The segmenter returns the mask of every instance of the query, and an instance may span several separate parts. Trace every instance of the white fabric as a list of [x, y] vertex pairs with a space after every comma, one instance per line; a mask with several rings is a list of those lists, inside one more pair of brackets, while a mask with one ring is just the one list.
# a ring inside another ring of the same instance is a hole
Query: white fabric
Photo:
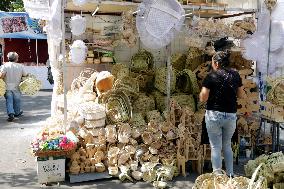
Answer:
[[51, 6], [51, 11], [52, 9], [50, 16], [50, 21], [48, 21], [47, 30], [47, 32], [49, 39], [53, 41], [56, 46], [59, 46], [61, 41], [62, 41], [62, 34], [61, 17], [61, 5], [60, 0], [53, 0], [53, 2]]
[[27, 75], [26, 70], [25, 72], [24, 66], [18, 63], [10, 62], [8, 62], [1, 66], [0, 71], [0, 72], [5, 74], [5, 76], [4, 80], [6, 84], [6, 90], [19, 90], [19, 86], [22, 77]]
[[179, 2], [175, 0], [145, 0], [138, 6], [138, 13], [136, 17], [136, 24], [139, 35], [142, 42], [146, 47], [153, 49], [158, 49], [163, 47], [169, 44], [175, 36], [176, 33], [181, 30], [181, 28], [184, 22], [185, 16], [185, 12]]
[[72, 34], [78, 36], [84, 33], [85, 33], [86, 27], [86, 18], [85, 18], [80, 15], [76, 15], [76, 16], [71, 17], [70, 24], [70, 26]]
[[284, 8], [284, 4], [283, 0], [282, 2], [278, 0], [274, 9], [273, 10], [271, 15], [272, 19], [272, 20], [279, 21], [279, 20], [284, 21], [284, 16], [283, 12]]
[[278, 21], [272, 21], [271, 26], [271, 32], [270, 37], [271, 35], [270, 47], [270, 51], [273, 52], [277, 51], [283, 48], [284, 42], [284, 22]]
[[80, 64], [84, 63], [85, 60], [87, 55], [87, 50], [88, 50], [86, 45], [85, 44], [82, 40], [77, 40], [75, 41], [74, 41], [71, 47], [69, 48], [71, 48], [70, 53], [72, 63], [76, 64]]
[[73, 0], [74, 5], [78, 6], [82, 6], [88, 2], [88, 0]]
[[[29, 15], [29, 17], [37, 19], [48, 20], [49, 20], [50, 10], [50, 6], [49, 1], [51, 0], [23, 0], [25, 10]], [[52, 3], [52, 0], [51, 1]]]

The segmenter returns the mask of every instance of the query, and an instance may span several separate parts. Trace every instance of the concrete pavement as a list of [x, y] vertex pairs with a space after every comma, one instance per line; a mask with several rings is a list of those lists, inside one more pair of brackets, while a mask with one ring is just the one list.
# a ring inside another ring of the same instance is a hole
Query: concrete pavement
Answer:
[[[153, 188], [151, 184], [142, 182], [134, 183], [122, 183], [118, 180], [112, 179], [72, 184], [68, 183], [68, 181], [59, 185], [55, 184], [52, 186], [44, 186], [37, 183], [36, 163], [34, 158], [29, 151], [29, 143], [40, 129], [44, 120], [50, 116], [51, 91], [41, 91], [37, 96], [23, 96], [23, 104], [24, 116], [19, 119], [15, 119], [15, 121], [11, 123], [6, 121], [7, 118], [4, 98], [0, 96], [0, 142], [1, 146], [0, 151], [0, 189], [9, 189], [11, 188], [28, 189], [47, 188], [52, 189], [56, 188], [65, 189], [73, 188], [78, 189], [124, 189], [131, 188], [135, 189], [142, 188], [147, 189]], [[197, 175], [191, 172], [190, 176], [177, 178], [170, 184], [171, 188], [176, 189], [191, 188]]]

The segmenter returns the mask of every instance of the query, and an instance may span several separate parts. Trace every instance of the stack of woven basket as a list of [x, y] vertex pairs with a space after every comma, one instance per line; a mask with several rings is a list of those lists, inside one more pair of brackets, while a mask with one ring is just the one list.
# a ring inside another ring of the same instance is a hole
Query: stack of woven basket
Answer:
[[98, 104], [94, 102], [88, 102], [86, 103], [80, 104], [78, 108], [79, 109], [79, 113], [85, 120], [85, 127], [88, 128], [95, 128], [104, 127], [106, 118], [105, 107], [102, 105]]

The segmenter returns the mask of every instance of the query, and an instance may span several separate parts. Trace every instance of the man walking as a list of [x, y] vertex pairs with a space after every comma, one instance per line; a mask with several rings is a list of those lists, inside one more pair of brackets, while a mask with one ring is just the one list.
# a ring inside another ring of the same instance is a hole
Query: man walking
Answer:
[[0, 78], [5, 80], [6, 86], [6, 91], [5, 96], [6, 102], [6, 106], [8, 117], [7, 121], [12, 122], [14, 119], [14, 117], [18, 117], [22, 115], [23, 111], [21, 109], [21, 94], [19, 90], [19, 85], [23, 76], [27, 76], [27, 74], [24, 69], [23, 65], [17, 63], [18, 59], [18, 54], [15, 52], [9, 52], [7, 56], [9, 62], [4, 63], [1, 67], [0, 72]]

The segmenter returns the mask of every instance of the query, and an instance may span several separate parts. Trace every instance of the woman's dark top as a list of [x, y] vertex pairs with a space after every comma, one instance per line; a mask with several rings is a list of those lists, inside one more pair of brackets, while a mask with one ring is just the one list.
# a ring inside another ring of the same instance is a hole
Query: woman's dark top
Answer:
[[210, 89], [209, 96], [207, 103], [207, 110], [220, 111], [218, 112], [236, 113], [237, 111], [237, 93], [238, 87], [242, 87], [242, 81], [238, 72], [232, 69], [228, 68], [223, 68], [225, 69], [220, 69], [212, 72], [207, 75], [203, 82], [203, 87]]

